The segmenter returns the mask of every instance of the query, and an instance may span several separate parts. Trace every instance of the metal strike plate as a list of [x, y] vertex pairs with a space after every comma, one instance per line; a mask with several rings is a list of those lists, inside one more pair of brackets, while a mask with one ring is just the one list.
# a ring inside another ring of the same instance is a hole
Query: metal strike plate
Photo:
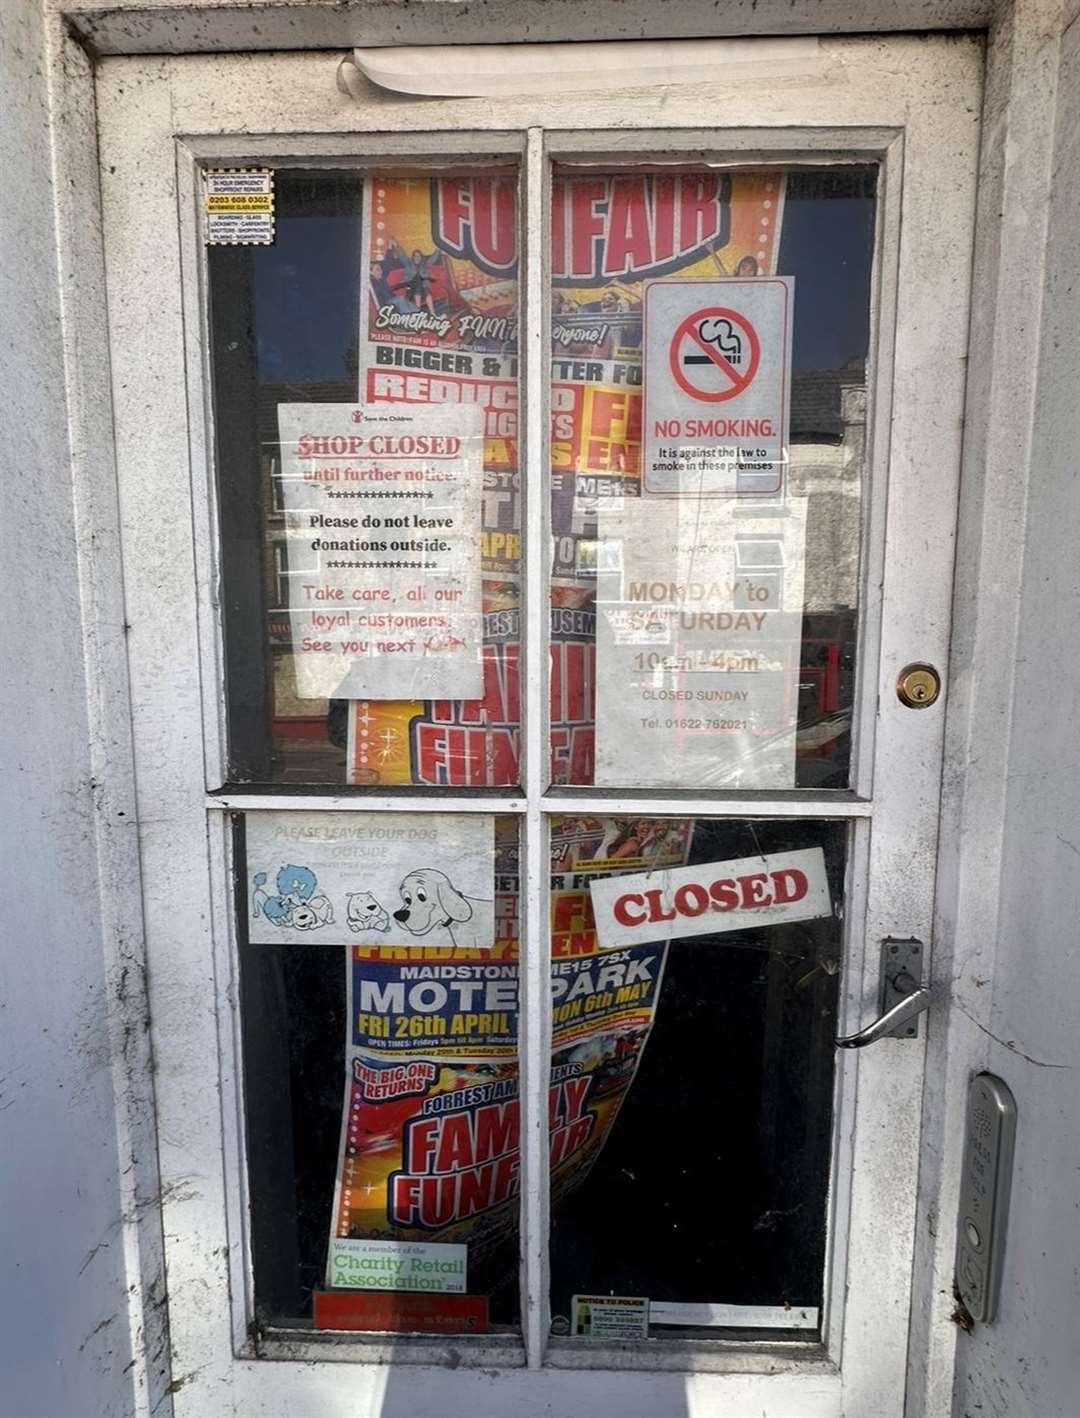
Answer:
[[[887, 937], [882, 941], [881, 956], [881, 980], [880, 1013], [885, 1014], [920, 986], [924, 971], [924, 943], [916, 938], [897, 938]], [[890, 1037], [905, 1038], [918, 1038], [920, 1022], [916, 1017], [894, 1031]]]
[[958, 1226], [955, 1274], [956, 1289], [975, 1322], [990, 1323], [996, 1316], [1002, 1275], [1007, 1215], [1013, 1166], [1017, 1113], [1015, 1099], [1004, 1081], [991, 1074], [978, 1074], [972, 1079], [969, 1092]]

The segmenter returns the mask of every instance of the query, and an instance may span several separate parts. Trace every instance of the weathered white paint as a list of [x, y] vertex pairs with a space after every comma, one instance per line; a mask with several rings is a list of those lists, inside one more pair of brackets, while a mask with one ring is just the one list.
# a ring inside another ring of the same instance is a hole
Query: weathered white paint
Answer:
[[99, 167], [92, 67], [87, 56], [53, 17], [48, 24], [61, 308], [85, 650], [90, 761], [95, 790], [98, 867], [106, 970], [116, 985], [109, 1015], [120, 1175], [121, 1238], [127, 1273], [126, 1300], [133, 1347], [129, 1378], [135, 1413], [170, 1418], [170, 1363], [164, 1253], [159, 1203], [160, 1184], [139, 853], [112, 408], [105, 376], [110, 369], [105, 302]]
[[700, 36], [830, 34], [983, 28], [991, 19], [995, 0], [892, 0], [887, 6], [862, 0], [722, 0], [592, 0], [587, 9], [577, 0], [45, 0], [49, 6], [70, 16], [78, 32], [101, 54], [139, 54], [403, 45], [489, 44], [496, 42], [694, 38]]
[[[1056, 377], [1076, 377], [1076, 309], [1068, 310], [1067, 228], [1063, 204], [1077, 199], [1076, 173], [1051, 160], [1057, 96], [1069, 101], [1057, 78], [1060, 0], [1019, 0], [1003, 9], [991, 46], [984, 126], [958, 561], [936, 935], [937, 969], [952, 998], [947, 1030], [930, 1028], [908, 1418], [932, 1418], [954, 1411], [954, 1365], [961, 1366], [956, 1418], [1069, 1418], [1076, 1412], [1074, 1328], [1062, 1311], [1076, 1306], [1074, 1214], [1077, 1108], [1065, 1109], [1061, 1091], [1073, 1074], [1028, 1063], [1014, 1049], [1046, 1062], [1078, 1063], [1076, 1033], [1061, 1011], [1077, 991], [1076, 908], [1072, 854], [1058, 836], [1076, 842], [1077, 756], [1067, 726], [1077, 704], [1075, 654], [1062, 648], [1076, 639], [1076, 553], [1068, 542], [1070, 475], [1076, 459], [1063, 421], [1076, 417], [1075, 396]], [[1005, 1276], [1006, 1303], [996, 1324], [967, 1337], [951, 1320], [956, 1218], [967, 1084], [972, 1072], [999, 1071], [1018, 1097], [1020, 1128]], [[1058, 250], [1047, 248], [1052, 178], [1057, 185]], [[1057, 116], [1059, 144], [1077, 123], [1074, 95]], [[1039, 435], [1047, 418], [1055, 419], [1056, 442]], [[1073, 1247], [1073, 1260], [1061, 1267], [1062, 1245]], [[1028, 1234], [1018, 1218], [1030, 1206]], [[1042, 526], [1032, 522], [1041, 497]], [[1040, 603], [1033, 624], [1026, 606]], [[1032, 1248], [1041, 1226], [1047, 1238]]]
[[[955, 1413], [957, 1418], [1073, 1418], [1078, 1405], [1076, 1315], [1080, 1292], [1076, 1196], [1080, 1169], [1080, 1110], [1077, 1106], [1080, 882], [1080, 765], [1074, 720], [1080, 697], [1080, 589], [1075, 535], [1080, 519], [1077, 449], [1080, 444], [1080, 254], [1075, 237], [1080, 214], [1080, 28], [1075, 21], [1061, 40], [1062, 6], [1055, 0], [1018, 0], [1003, 16], [995, 47], [983, 158], [985, 200], [982, 221], [966, 482], [962, 513], [963, 573], [958, 577], [955, 670], [963, 687], [951, 709], [949, 797], [939, 938], [950, 945], [953, 1008], [948, 1039], [937, 1038], [926, 1111], [925, 1200], [918, 1283], [925, 1299], [920, 1338], [928, 1355], [925, 1373], [914, 1374], [911, 1414]], [[967, 1335], [950, 1324], [958, 1158], [966, 1081], [979, 1068], [999, 1073], [1017, 1096], [1019, 1127], [1000, 1316]]]
[[[380, 1341], [334, 1344], [327, 1358], [369, 1357], [367, 1367], [309, 1375], [288, 1365], [314, 1352], [302, 1331], [264, 1342], [279, 1365], [250, 1363], [243, 1300], [247, 1287], [231, 926], [220, 858], [221, 799], [212, 801], [209, 860], [203, 741], [219, 742], [220, 690], [206, 646], [216, 623], [212, 542], [188, 484], [204, 443], [202, 367], [184, 348], [199, 328], [195, 158], [212, 146], [216, 157], [243, 162], [265, 141], [287, 155], [299, 131], [308, 153], [326, 137], [362, 158], [378, 143], [421, 154], [439, 146], [432, 132], [475, 133], [474, 148], [506, 148], [505, 130], [530, 131], [524, 183], [530, 230], [543, 230], [541, 131], [550, 122], [626, 151], [632, 126], [641, 151], [716, 152], [730, 162], [768, 146], [775, 161], [802, 150], [879, 156], [885, 162], [874, 357], [878, 378], [869, 438], [874, 512], [866, 592], [870, 620], [884, 603], [884, 628], [865, 642], [861, 684], [872, 705], [888, 693], [900, 666], [917, 654], [944, 661], [948, 642], [952, 520], [958, 471], [981, 52], [971, 37], [923, 40], [823, 41], [814, 71], [763, 95], [738, 69], [697, 92], [641, 89], [632, 100], [610, 95], [404, 104], [372, 86], [343, 96], [334, 84], [337, 55], [106, 60], [99, 80], [107, 264], [135, 725], [162, 1132], [162, 1164], [178, 1411], [205, 1418], [227, 1404], [258, 1407], [271, 1383], [281, 1405], [330, 1414], [397, 1389], [402, 1405], [423, 1408], [439, 1382], [415, 1366], [440, 1357], [460, 1368], [452, 1393], [455, 1411], [505, 1409], [509, 1392], [533, 1408], [565, 1403], [566, 1381], [551, 1370], [527, 1382], [507, 1374], [491, 1389], [492, 1346]], [[862, 1060], [844, 1058], [827, 1349], [742, 1345], [589, 1355], [612, 1368], [670, 1368], [669, 1377], [626, 1391], [610, 1372], [578, 1373], [575, 1394], [584, 1406], [723, 1407], [775, 1417], [899, 1416], [904, 1382], [923, 1047], [889, 1040]], [[893, 701], [865, 717], [861, 776], [877, 793], [873, 834], [861, 803], [798, 794], [788, 803], [753, 797], [754, 807], [799, 817], [805, 804], [857, 820], [845, 1023], [854, 1028], [877, 1003], [877, 939], [897, 931], [929, 938], [942, 724], [941, 711], [907, 718]], [[534, 1164], [524, 1190], [527, 1363], [538, 1364], [545, 1337], [543, 1079], [547, 1009], [544, 957], [545, 813], [578, 808], [572, 794], [542, 796], [542, 558], [526, 567], [534, 604], [528, 641], [531, 728], [525, 775], [526, 899], [534, 933], [524, 961], [535, 999], [523, 1029], [535, 1059], [525, 1070], [526, 1158]], [[526, 427], [532, 548], [545, 547], [542, 487], [544, 413], [535, 398]], [[525, 267], [527, 343], [543, 350], [542, 264]], [[723, 135], [700, 133], [703, 101], [725, 116]], [[544, 390], [540, 363], [525, 361], [534, 396]], [[202, 693], [189, 668], [198, 662], [210, 678]], [[702, 797], [700, 811], [733, 806]], [[553, 1347], [553, 1363], [579, 1362]], [[638, 793], [635, 811], [654, 807]], [[693, 1385], [677, 1372], [698, 1369]]]
[[[943, 715], [913, 714], [899, 703], [894, 684], [903, 665], [919, 658], [944, 665], [950, 637], [950, 593], [936, 578], [946, 567], [951, 580], [953, 520], [959, 473], [977, 134], [981, 53], [958, 54], [956, 41], [940, 44], [957, 65], [937, 82], [953, 89], [954, 105], [947, 119], [913, 92], [905, 115], [901, 233], [895, 276], [883, 269], [883, 302], [895, 302], [895, 334], [891, 355], [882, 359], [888, 391], [884, 422], [872, 403], [869, 433], [874, 475], [868, 525], [883, 515], [878, 463], [886, 447], [889, 471], [883, 563], [868, 567], [868, 599], [881, 595], [881, 638], [875, 687], [862, 703], [867, 714], [876, 707], [873, 796], [880, 809], [872, 824], [861, 1013], [846, 1015], [844, 1033], [872, 1021], [878, 1010], [880, 942], [889, 935], [910, 935], [930, 945], [929, 980], [936, 980], [932, 925], [933, 872], [936, 854]], [[914, 1239], [922, 1072], [915, 1082], [908, 1073], [913, 1046], [923, 1055], [922, 1038], [917, 1046], [888, 1039], [856, 1054], [857, 1092], [849, 1246], [845, 1278], [849, 1299], [844, 1335], [845, 1413], [852, 1416], [902, 1410], [911, 1301], [911, 1249]], [[963, 245], [963, 271], [945, 262], [943, 238]], [[913, 50], [905, 59], [919, 91], [930, 78]], [[882, 61], [906, 66], [902, 53], [882, 44]], [[895, 174], [887, 169], [885, 200], [896, 201]], [[935, 779], [932, 795], [923, 785]]]
[[[1080, 242], [1080, 22], [1074, 20], [1062, 42], [1056, 78], [1058, 96], [1038, 373], [1037, 404], [1024, 518], [1023, 559], [1001, 881], [1001, 911], [986, 1062], [1009, 1082], [1019, 1102], [1018, 1145], [1000, 1319], [961, 1341], [956, 1409], [986, 1418], [1006, 1418], [1027, 1410], [1046, 1418], [1071, 1418], [1080, 1402], [1080, 1348], [1076, 1320], [1080, 1296], [1080, 1110], [1078, 1106], [1080, 962], [1080, 765], [1075, 709], [1080, 703], [1080, 475]], [[1053, 70], [1055, 45], [1048, 42], [1046, 58]]]
[[[522, 780], [526, 798], [520, 874], [521, 964], [519, 968], [521, 1083], [521, 1161], [525, 1182], [520, 1210], [522, 1329], [527, 1363], [532, 1370], [542, 1366], [550, 1328], [549, 1195], [547, 1187], [527, 1184], [548, 1172], [548, 1097], [551, 1079], [550, 848], [541, 803], [547, 782], [550, 704], [547, 687], [550, 519], [548, 488], [550, 421], [545, 395], [551, 346], [548, 292], [551, 288], [549, 251], [521, 239], [521, 390], [524, 400], [522, 525], [525, 530], [523, 564], [524, 664]], [[542, 127], [529, 126], [520, 191], [519, 230], [524, 233], [550, 229], [550, 169]]]
[[[110, 540], [107, 501], [112, 479], [107, 357], [100, 297], [100, 247], [92, 93], [85, 56], [64, 44], [55, 20], [46, 25], [39, 0], [14, 0], [0, 8], [0, 160], [6, 191], [0, 207], [0, 382], [4, 391], [4, 514], [0, 524], [0, 775], [0, 853], [5, 879], [0, 977], [0, 1246], [5, 1281], [0, 1316], [1, 1410], [15, 1418], [145, 1413], [152, 1369], [158, 1398], [168, 1380], [168, 1356], [162, 1349], [164, 1284], [159, 1268], [140, 1251], [139, 1233], [157, 1228], [152, 1090], [144, 1001], [137, 862], [115, 518]], [[115, 871], [124, 859], [130, 882]]]

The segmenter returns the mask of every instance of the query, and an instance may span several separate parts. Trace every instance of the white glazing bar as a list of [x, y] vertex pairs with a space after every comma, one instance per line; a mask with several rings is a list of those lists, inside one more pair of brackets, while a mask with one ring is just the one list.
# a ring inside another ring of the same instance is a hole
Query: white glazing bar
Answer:
[[282, 811], [419, 812], [499, 814], [522, 815], [527, 805], [524, 798], [516, 795], [507, 797], [454, 795], [438, 796], [429, 791], [424, 796], [413, 795], [406, 791], [391, 795], [333, 794], [242, 793], [236, 792], [208, 795], [205, 800], [207, 809], [227, 812]]
[[215, 1012], [217, 1020], [220, 1066], [221, 1124], [225, 1171], [228, 1285], [234, 1353], [255, 1357], [249, 1322], [255, 1313], [254, 1265], [248, 1221], [251, 1206], [250, 1177], [246, 1145], [241, 1014], [235, 1003], [239, 998], [239, 953], [233, 897], [236, 865], [234, 857], [234, 819], [212, 813], [207, 820], [209, 879], [213, 926], [212, 948]]
[[[561, 789], [541, 796], [541, 804], [546, 814], [587, 815], [618, 815], [623, 813], [656, 815], [838, 820], [869, 818], [873, 815], [873, 802], [845, 794], [801, 798], [796, 794], [785, 796], [738, 797], [693, 795], [673, 796], [644, 790], [604, 793]], [[246, 792], [231, 790], [207, 795], [204, 803], [210, 811], [353, 811], [460, 812], [513, 815], [526, 815], [530, 799], [517, 794], [508, 796], [449, 794], [441, 797], [428, 790], [423, 794], [367, 794]]]
[[763, 1306], [711, 1303], [688, 1303], [654, 1302], [649, 1306], [649, 1323], [655, 1325], [662, 1325], [743, 1329], [775, 1329], [816, 1330], [819, 1320], [818, 1307]]
[[213, 407], [209, 397], [211, 348], [206, 287], [198, 173], [189, 153], [178, 143], [176, 151], [177, 187], [184, 322], [188, 334], [185, 342], [188, 388], [188, 429], [192, 483], [192, 523], [200, 631], [200, 682], [202, 698], [204, 759], [207, 787], [221, 786], [227, 775], [227, 759], [224, 646], [220, 601], [214, 590], [220, 583], [220, 549], [222, 545], [213, 468]]
[[[836, 1020], [839, 1034], [855, 1033], [861, 1025], [862, 982], [867, 976], [868, 956], [872, 951], [864, 929], [869, 891], [869, 862], [872, 819], [866, 818], [849, 825], [846, 836], [841, 959], [844, 963], [840, 981]], [[833, 1361], [840, 1366], [845, 1313], [848, 1232], [852, 1197], [852, 1173], [855, 1141], [853, 1129], [834, 1125], [827, 1207], [825, 1260], [822, 1290], [824, 1302], [820, 1316], [821, 1339]], [[853, 1116], [858, 1086], [859, 1050], [836, 1050], [833, 1083], [833, 1119]]]
[[542, 130], [533, 127], [528, 133], [521, 202], [522, 393], [524, 413], [520, 444], [523, 451], [523, 638], [524, 672], [522, 764], [526, 811], [520, 882], [521, 961], [519, 966], [521, 1085], [521, 1293], [523, 1330], [528, 1368], [541, 1367], [549, 1325], [548, 1242], [549, 1224], [547, 1099], [550, 1070], [550, 1008], [548, 914], [549, 865], [542, 797], [546, 785], [549, 734], [546, 672], [549, 541], [546, 510], [548, 427], [546, 387], [550, 360], [544, 308], [546, 302], [548, 179]]
[[699, 161], [710, 167], [746, 166], [759, 160], [804, 166], [844, 164], [882, 155], [900, 131], [888, 126], [867, 126], [852, 130], [824, 125], [812, 128], [788, 126], [772, 128], [726, 127], [722, 130], [722, 147], [717, 146], [718, 128], [636, 128], [583, 130], [561, 129], [548, 134], [548, 153], [563, 166], [591, 166], [598, 162], [613, 161], [648, 163]]
[[412, 165], [427, 171], [449, 167], [475, 166], [483, 170], [494, 164], [516, 167], [523, 141], [517, 133], [440, 132], [435, 140], [431, 133], [374, 133], [363, 130], [346, 134], [314, 133], [289, 134], [285, 142], [281, 136], [196, 134], [184, 139], [185, 146], [196, 159], [218, 165], [249, 165], [259, 161], [283, 168], [353, 167], [360, 170], [381, 167], [390, 159], [399, 170]]
[[833, 820], [870, 817], [873, 812], [873, 803], [838, 793], [831, 798], [816, 797], [800, 798], [796, 792], [782, 797], [772, 795], [732, 797], [696, 795], [674, 796], [641, 790], [601, 794], [589, 792], [578, 795], [571, 791], [559, 790], [546, 795], [544, 801], [545, 810], [550, 813], [585, 816], [621, 815], [682, 816]]
[[901, 210], [900, 203], [905, 138], [897, 134], [884, 155], [878, 170], [875, 235], [871, 297], [871, 337], [868, 351], [866, 437], [861, 486], [860, 531], [860, 560], [856, 662], [855, 705], [851, 726], [851, 786], [866, 797], [872, 795], [874, 780], [874, 748], [880, 713], [877, 684], [882, 641], [883, 590], [885, 575], [887, 491], [892, 435], [892, 410], [898, 288]]

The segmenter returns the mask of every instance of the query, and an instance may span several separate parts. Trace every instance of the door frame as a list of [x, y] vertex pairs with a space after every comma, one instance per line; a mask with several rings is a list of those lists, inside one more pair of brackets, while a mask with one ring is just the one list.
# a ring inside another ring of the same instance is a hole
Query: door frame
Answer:
[[[206, 434], [198, 428], [200, 399], [193, 398], [194, 427], [189, 427], [187, 410], [182, 408], [184, 382], [193, 376], [190, 360], [186, 370], [173, 340], [165, 351], [160, 348], [161, 323], [146, 322], [144, 308], [131, 294], [131, 270], [150, 276], [146, 264], [152, 252], [157, 290], [168, 286], [162, 275], [164, 266], [176, 275], [175, 302], [166, 289], [168, 330], [198, 329], [199, 291], [162, 226], [162, 213], [171, 212], [175, 223], [177, 192], [190, 194], [193, 161], [226, 148], [235, 156], [238, 143], [209, 134], [206, 141], [192, 137], [201, 123], [213, 130], [250, 122], [257, 90], [250, 63], [233, 55], [220, 60], [108, 61], [101, 72], [102, 117], [107, 169], [111, 162], [108, 145], [115, 133], [111, 86], [132, 86], [138, 94], [140, 122], [129, 140], [135, 167], [121, 174], [125, 181], [138, 171], [142, 212], [134, 212], [118, 195], [118, 178], [108, 173], [105, 183], [105, 230], [109, 268], [109, 298], [113, 335], [122, 513], [128, 525], [152, 514], [151, 503], [162, 491], [139, 486], [124, 471], [130, 445], [124, 442], [138, 423], [146, 389], [155, 389], [160, 425], [149, 432], [151, 446], [146, 455], [167, 482], [164, 469], [174, 469], [179, 478], [172, 490], [186, 489], [189, 467], [202, 465], [197, 451]], [[947, 322], [953, 337], [966, 330], [967, 260], [949, 262], [951, 282], [926, 281], [920, 291], [912, 276], [924, 258], [934, 258], [941, 225], [951, 233], [964, 232], [963, 250], [970, 250], [977, 127], [977, 50], [975, 43], [898, 41], [840, 41], [828, 48], [835, 74], [811, 99], [832, 107], [830, 126], [816, 124], [823, 150], [839, 148], [851, 154], [854, 127], [873, 137], [892, 174], [903, 161], [905, 226], [899, 233], [899, 271], [880, 273], [882, 300], [900, 279], [918, 306], [908, 329], [919, 330], [922, 311], [927, 321], [942, 317], [942, 295], [954, 317]], [[160, 723], [183, 723], [189, 759], [200, 769], [195, 782], [189, 762], [181, 764], [162, 752], [161, 735], [143, 719], [135, 724], [135, 752], [139, 770], [143, 844], [148, 869], [145, 902], [150, 931], [160, 941], [207, 932], [197, 910], [190, 920], [164, 925], [175, 902], [176, 878], [159, 887], [154, 865], [176, 843], [175, 821], [187, 820], [186, 837], [192, 851], [201, 840], [198, 873], [205, 882], [209, 833], [216, 895], [225, 900], [225, 856], [212, 850], [225, 809], [238, 805], [227, 796], [208, 803], [200, 753], [196, 753], [192, 726], [197, 724], [201, 739], [208, 695], [215, 723], [220, 707], [216, 688], [218, 669], [213, 636], [199, 638], [190, 591], [197, 566], [202, 591], [201, 614], [212, 616], [213, 573], [200, 553], [201, 536], [182, 515], [160, 560], [137, 548], [125, 557], [134, 697], [145, 713], [156, 705]], [[169, 1287], [175, 1305], [205, 1306], [206, 1281], [226, 1285], [225, 1255], [239, 1263], [235, 1225], [222, 1231], [223, 1211], [210, 1194], [219, 1188], [243, 1209], [243, 1198], [226, 1178], [230, 1168], [198, 1174], [199, 1189], [191, 1195], [191, 1170], [181, 1165], [185, 1152], [190, 1163], [191, 1149], [184, 1143], [209, 1121], [205, 1100], [194, 1094], [192, 1072], [178, 1066], [181, 1054], [191, 1061], [201, 1041], [228, 1049], [232, 999], [227, 943], [219, 939], [203, 963], [211, 962], [220, 1002], [230, 1006], [222, 1017], [223, 1038], [216, 1038], [216, 1020], [203, 1017], [193, 1008], [182, 1009], [183, 1020], [170, 1019], [171, 1007], [179, 1000], [191, 1007], [190, 986], [210, 979], [177, 967], [172, 956], [156, 962], [151, 952], [150, 993], [154, 1016], [161, 1022], [158, 1089], [163, 1121], [161, 1141], [166, 1231], [180, 1230], [198, 1241], [187, 1259], [174, 1246], [169, 1257]], [[854, 1331], [849, 1319], [841, 1377], [837, 1378], [834, 1360], [817, 1372], [808, 1372], [805, 1360], [793, 1366], [783, 1354], [766, 1354], [760, 1346], [723, 1346], [725, 1373], [695, 1375], [687, 1384], [703, 1402], [731, 1402], [737, 1412], [741, 1404], [769, 1402], [768, 1413], [783, 1413], [797, 1402], [803, 1415], [832, 1413], [842, 1388], [848, 1413], [883, 1412], [880, 1400], [888, 1393], [892, 1401], [903, 1384], [910, 1275], [910, 1258], [898, 1288], [857, 1319]], [[860, 1114], [857, 1133], [852, 1140], [860, 1179], [852, 1207], [852, 1250], [848, 1265], [868, 1275], [882, 1270], [876, 1234], [882, 1228], [909, 1241], [913, 1231], [920, 1083], [895, 1057], [898, 1046], [890, 1046], [886, 1059], [868, 1055], [858, 1066], [863, 1092], [868, 1084], [876, 1099], [868, 1113]], [[958, 417], [940, 433], [941, 461], [950, 472], [934, 486], [954, 508], [963, 386], [963, 352], [933, 378], [934, 411], [955, 409]], [[202, 658], [202, 697], [146, 639], [141, 629], [151, 607], [171, 609], [183, 636], [180, 660], [186, 647]], [[897, 332], [894, 368], [888, 369], [892, 348], [880, 349], [877, 371], [880, 389], [885, 395], [893, 379], [904, 400], [917, 403], [929, 377], [918, 367], [926, 346]], [[948, 131], [959, 160], [960, 181], [953, 182], [931, 215], [925, 195], [915, 188], [913, 174], [923, 155], [939, 150], [940, 133]], [[949, 578], [943, 576], [944, 590], [929, 609], [929, 629], [911, 620], [896, 629], [898, 638], [919, 648], [919, 656], [945, 663], [948, 648]], [[932, 889], [933, 849], [926, 839], [927, 803], [913, 803], [915, 830], [908, 837], [900, 826], [891, 841], [876, 833], [872, 848], [879, 872], [895, 875], [901, 842], [915, 842]], [[782, 95], [772, 132], [734, 129], [745, 142], [737, 148], [731, 130], [724, 130], [723, 148], [758, 153], [775, 139], [775, 149], [791, 148], [790, 115], [797, 107], [806, 112], [807, 94], [796, 90]], [[899, 561], [887, 575], [918, 576], [919, 531], [918, 498], [907, 517], [890, 515], [890, 541], [896, 535]], [[180, 1352], [179, 1364], [201, 1370], [206, 1359], [207, 1376], [191, 1389], [214, 1388], [212, 1375], [224, 1357], [218, 1344], [205, 1345], [174, 1333]], [[274, 65], [274, 76], [289, 94], [299, 91], [289, 80], [305, 71], [333, 79], [327, 56], [280, 56], [264, 62]], [[847, 1024], [863, 1020], [876, 995], [877, 959], [866, 959], [862, 980], [851, 979], [846, 992]], [[235, 1383], [251, 1384], [250, 1395], [265, 1400], [275, 1391], [255, 1373], [276, 1372], [280, 1380], [290, 1365], [250, 1364], [228, 1355]], [[302, 83], [298, 103], [308, 132], [319, 132], [315, 119], [332, 133], [356, 117], [342, 106], [320, 116]], [[881, 658], [877, 714], [886, 717], [897, 712], [889, 697], [895, 667], [888, 644]], [[895, 1144], [886, 1159], [867, 1140], [895, 1125], [899, 1117], [912, 1145]], [[748, 114], [757, 96], [734, 85], [721, 91], [726, 113]], [[612, 1374], [576, 1375], [577, 1396], [599, 1381], [606, 1401], [621, 1384]], [[937, 762], [941, 756], [940, 724], [918, 741], [918, 753]], [[902, 1318], [903, 1343], [886, 1346], [882, 1339], [886, 1311]], [[309, 1390], [318, 1396], [310, 1412], [327, 1412], [332, 1393], [324, 1372]], [[751, 797], [731, 795], [725, 809], [735, 815], [764, 810]], [[225, 1095], [225, 1138], [239, 1128], [238, 1098]], [[397, 105], [383, 121], [402, 131], [410, 129], [411, 106]], [[363, 1389], [358, 1370], [339, 1370], [356, 1380], [333, 1385], [354, 1402]], [[574, 800], [578, 811], [603, 803], [610, 810], [618, 795], [594, 794]], [[690, 147], [700, 143], [700, 136], [679, 123], [677, 106], [665, 105], [664, 120], [683, 127]], [[929, 939], [929, 903], [906, 902]], [[415, 118], [428, 130], [441, 105], [424, 104]], [[891, 61], [910, 44], [912, 61], [906, 73], [898, 74]], [[789, 815], [809, 815], [815, 804], [789, 799]], [[692, 812], [701, 805], [682, 797], [672, 799], [671, 811]], [[874, 60], [857, 78], [847, 68], [857, 58]], [[600, 129], [612, 116], [594, 109], [593, 121], [583, 126]], [[709, 797], [708, 812], [724, 814], [726, 800]], [[295, 131], [296, 116], [277, 117], [285, 131]], [[207, 80], [195, 70], [214, 75], [215, 93], [207, 95]], [[495, 1385], [495, 1403], [504, 1403], [509, 1393]], [[854, 1063], [839, 1070], [845, 1079], [854, 1079]], [[473, 131], [489, 126], [473, 116], [468, 125]], [[181, 1032], [187, 1035], [182, 1049], [169, 1048], [169, 1036], [179, 1046]], [[893, 194], [893, 220], [899, 223], [898, 194]], [[553, 1396], [563, 1382], [548, 1374]], [[209, 1244], [224, 1235], [225, 1253]], [[911, 1185], [894, 1190], [899, 1173]], [[958, 68], [965, 68], [966, 83], [955, 81]], [[877, 426], [888, 426], [887, 403]], [[936, 801], [930, 806], [929, 821], [936, 824]], [[247, 143], [242, 149], [257, 156], [257, 145]], [[890, 174], [883, 189], [887, 203], [892, 180]], [[573, 105], [584, 120], [589, 106]], [[169, 1120], [182, 1120], [178, 1137]], [[880, 800], [883, 785], [880, 776], [874, 788]], [[847, 803], [844, 810], [859, 814], [856, 803]], [[180, 96], [199, 112], [174, 102]], [[901, 773], [905, 765], [897, 760], [891, 771]], [[836, 109], [842, 109], [845, 122], [836, 123]], [[169, 562], [168, 575], [163, 579], [161, 561]], [[881, 497], [877, 498], [878, 515], [885, 515]], [[534, 144], [528, 160], [539, 161]], [[888, 331], [891, 323], [882, 318], [880, 329]], [[350, 797], [348, 806], [368, 805]], [[190, 264], [191, 242], [183, 246]], [[928, 716], [918, 716], [917, 722], [935, 722]], [[178, 1391], [177, 1406], [183, 1410], [184, 1400]], [[885, 207], [880, 227], [887, 231]], [[131, 381], [138, 365], [140, 383]], [[318, 95], [326, 95], [321, 80]]]

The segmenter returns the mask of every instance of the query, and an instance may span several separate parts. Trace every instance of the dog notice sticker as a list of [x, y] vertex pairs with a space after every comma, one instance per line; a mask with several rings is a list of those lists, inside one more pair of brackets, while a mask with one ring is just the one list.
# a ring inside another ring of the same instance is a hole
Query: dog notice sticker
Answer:
[[272, 244], [274, 240], [274, 206], [273, 173], [270, 169], [228, 168], [204, 170], [205, 204], [205, 237], [207, 244]]
[[490, 951], [494, 945], [494, 818], [466, 813], [414, 813], [312, 812], [283, 810], [245, 813], [245, 847], [247, 863], [248, 940], [258, 944], [312, 944], [440, 948]]
[[737, 277], [712, 280], [663, 280], [647, 283], [644, 296], [644, 388], [643, 493], [658, 495], [776, 494], [782, 489], [787, 455], [789, 417], [793, 280], [788, 277]]

